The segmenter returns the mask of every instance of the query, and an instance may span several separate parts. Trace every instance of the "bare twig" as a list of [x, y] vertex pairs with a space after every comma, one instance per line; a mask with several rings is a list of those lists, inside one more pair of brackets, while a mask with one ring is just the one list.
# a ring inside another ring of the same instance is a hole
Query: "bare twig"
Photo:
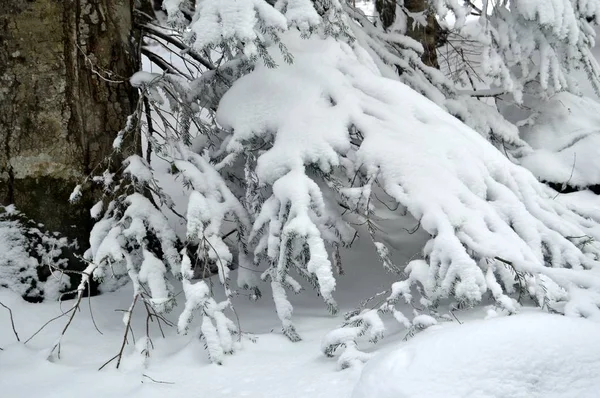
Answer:
[[87, 64], [89, 64], [90, 71], [96, 75], [102, 80], [108, 83], [118, 84], [122, 84], [127, 82], [128, 80], [119, 76], [116, 76], [122, 79], [121, 80], [117, 80], [110, 78], [115, 74], [111, 71], [103, 70], [93, 62], [85, 51], [77, 44], [76, 45], [81, 53], [85, 60]]
[[134, 297], [134, 298], [133, 302], [128, 312], [128, 318], [124, 336], [123, 339], [120, 350], [118, 354], [118, 358], [116, 368], [119, 368], [121, 361], [125, 345], [126, 345], [128, 331], [131, 327], [132, 313], [138, 299], [139, 295], [139, 294]]
[[[66, 333], [72, 322], [77, 312], [80, 308], [81, 302], [84, 296], [87, 287], [88, 295], [88, 300], [91, 293], [89, 285], [89, 279], [93, 272], [97, 266], [94, 263], [88, 262], [88, 265], [85, 270], [81, 273], [82, 277], [81, 281], [78, 286], [77, 290], [78, 294], [77, 296], [77, 300], [70, 310], [63, 314], [66, 314], [70, 312], [71, 314], [68, 321], [64, 327], [59, 338], [57, 343], [54, 346], [51, 352], [58, 348], [58, 356], [60, 359], [61, 342], [62, 338]], [[91, 299], [89, 302], [90, 313], [92, 314], [92, 321], [98, 332], [102, 334], [98, 328], [93, 317], [91, 306]]]
[[[175, 384], [174, 382], [170, 382], [157, 380], [145, 374], [142, 374], [142, 376], [147, 378], [152, 381], [156, 383], [163, 384]], [[142, 382], [143, 384], [143, 381]]]
[[20, 342], [21, 341], [17, 332], [16, 329], [13, 316], [12, 310], [7, 306], [1, 302], [0, 301], [0, 306], [4, 307], [7, 311], [8, 309], [11, 324], [13, 332], [18, 342]]
[[127, 343], [127, 337], [129, 332], [131, 328], [131, 323], [133, 310], [136, 304], [140, 294], [136, 294], [132, 303], [128, 310], [126, 312], [128, 313], [128, 317], [122, 342], [119, 352], [114, 356], [103, 364], [98, 370], [102, 369], [111, 362], [117, 358], [117, 362], [116, 367], [118, 369], [121, 363], [123, 353], [125, 346]]
[[75, 310], [75, 307], [72, 307], [72, 308], [51, 319], [48, 321], [43, 325], [32, 335], [26, 340], [25, 340], [24, 344], [26, 344], [44, 329], [47, 325], [56, 320], [59, 319], [64, 316]]
[[450, 313], [458, 323], [462, 325], [464, 323], [460, 321], [457, 317], [454, 312], [454, 310], [450, 310]]
[[95, 317], [94, 319], [91, 303], [91, 289], [89, 283], [87, 284], [88, 298], [88, 305], [92, 322], [96, 330], [102, 335], [104, 334], [99, 330], [99, 329], [95, 321]]
[[146, 56], [149, 60], [155, 64], [164, 71], [172, 74], [179, 75], [183, 76], [190, 80], [192, 79], [192, 76], [188, 75], [172, 65], [171, 63], [160, 56], [154, 53], [146, 48], [142, 48], [141, 51], [142, 55]]
[[78, 293], [78, 297], [76, 302], [73, 306], [68, 312], [71, 312], [71, 314], [68, 321], [64, 327], [62, 331], [58, 341], [53, 348], [51, 352], [53, 352], [57, 347], [58, 349], [58, 358], [60, 358], [61, 341], [63, 336], [67, 333], [66, 332], [71, 324], [77, 311], [80, 307], [80, 304], [83, 297], [83, 291], [79, 290]]
[[401, 228], [408, 232], [407, 233], [412, 235], [412, 234], [416, 233], [419, 229], [421, 225], [421, 223], [420, 219], [413, 229], [410, 230], [406, 228], [403, 227]]
[[460, 94], [468, 96], [477, 98], [488, 97], [496, 97], [500, 96], [505, 95], [507, 94], [506, 90], [499, 88], [497, 89], [492, 89], [470, 90], [460, 90], [459, 93]]
[[201, 64], [209, 70], [213, 70], [217, 68], [211, 63], [211, 61], [203, 57], [176, 37], [168, 34], [161, 30], [155, 27], [150, 24], [146, 24], [141, 27], [146, 30], [151, 34], [172, 44], [187, 54], [193, 59]]
[[119, 354], [117, 354], [103, 364], [98, 370], [101, 370], [107, 365], [119, 356]]
[[[571, 171], [570, 175], [568, 179], [564, 184], [563, 182], [563, 190], [568, 185], [571, 180], [573, 176], [576, 163], [576, 155], [577, 153], [575, 151], [573, 158], [573, 162]], [[554, 196], [553, 200], [557, 198], [560, 194], [561, 193], [560, 191]]]
[[481, 8], [477, 7], [471, 0], [465, 0], [465, 3], [472, 7], [474, 11], [475, 10], [480, 16], [482, 13], [482, 12]]

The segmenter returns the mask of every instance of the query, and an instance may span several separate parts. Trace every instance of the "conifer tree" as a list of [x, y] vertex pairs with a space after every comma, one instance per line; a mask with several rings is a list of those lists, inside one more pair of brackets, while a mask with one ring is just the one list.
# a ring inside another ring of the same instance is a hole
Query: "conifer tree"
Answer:
[[[337, 312], [335, 272], [343, 267], [343, 252], [358, 239], [372, 240], [382, 266], [397, 278], [378, 305], [368, 308], [369, 299], [346, 317], [346, 324], [325, 337], [322, 349], [327, 356], [340, 351], [341, 368], [367, 358], [358, 350], [357, 339], [365, 334], [375, 343], [385, 332], [381, 316], [389, 313], [413, 334], [449, 316], [441, 303], [451, 301], [451, 310], [491, 300], [500, 311], [517, 312], [524, 296], [549, 311], [594, 318], [599, 316], [600, 282], [596, 276], [600, 251], [597, 215], [587, 209], [553, 200], [556, 194], [516, 162], [531, 150], [515, 125], [504, 119], [497, 109], [459, 90], [449, 78], [423, 61], [424, 46], [409, 36], [397, 16], [392, 24], [372, 23], [363, 12], [344, 0], [204, 0], [194, 4], [185, 0], [163, 0], [168, 28], [149, 20], [143, 24], [147, 37], [168, 47], [186, 61], [176, 66], [145, 47], [145, 53], [164, 73], [139, 72], [130, 79], [145, 98], [153, 118], [145, 124], [148, 144], [156, 157], [129, 156], [124, 165], [124, 179], [117, 180], [107, 173], [97, 178], [104, 183], [106, 197], [93, 208], [98, 221], [90, 237], [89, 270], [96, 278], [133, 280], [134, 302], [139, 296], [158, 313], [172, 310], [174, 297], [168, 274], [182, 279], [186, 303], [177, 328], [186, 333], [194, 315], [202, 317], [200, 328], [212, 361], [221, 364], [223, 355], [234, 351], [233, 339], [241, 332], [231, 319], [232, 299], [236, 292], [231, 277], [254, 298], [259, 297], [266, 281], [285, 335], [294, 342], [301, 338], [293, 323], [293, 308], [289, 295], [311, 286], [332, 313]], [[589, 20], [594, 20], [598, 1], [553, 0], [555, 8], [564, 11], [565, 18], [549, 18], [541, 0], [481, 11], [489, 40], [484, 54], [489, 78], [519, 100], [526, 78], [538, 81], [540, 94], [568, 87], [567, 71], [574, 66], [588, 68], [591, 80], [598, 77], [588, 49], [593, 43]], [[377, 224], [378, 193], [410, 213], [430, 236], [419, 258], [407, 264], [395, 264]], [[460, 30], [471, 10], [454, 0], [437, 0], [429, 2], [439, 18], [452, 13]], [[177, 183], [188, 191], [186, 211], [179, 211], [168, 188]], [[136, 123], [145, 123], [141, 106], [113, 144], [118, 149]], [[210, 278], [195, 278], [215, 270], [226, 299], [217, 301]], [[185, 223], [185, 233], [177, 236], [172, 219]], [[403, 300], [415, 310], [405, 314], [395, 305]], [[532, 34], [525, 41], [511, 31]], [[499, 39], [508, 28], [510, 42]], [[524, 46], [517, 52], [516, 39]]]

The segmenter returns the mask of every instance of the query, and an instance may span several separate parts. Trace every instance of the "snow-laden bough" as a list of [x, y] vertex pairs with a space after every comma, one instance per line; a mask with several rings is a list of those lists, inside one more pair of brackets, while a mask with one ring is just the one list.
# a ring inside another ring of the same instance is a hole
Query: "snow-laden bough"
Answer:
[[[526, 292], [540, 305], [565, 314], [600, 319], [600, 279], [597, 260], [600, 253], [595, 219], [589, 219], [554, 199], [555, 192], [544, 186], [527, 170], [513, 163], [475, 131], [402, 83], [380, 76], [374, 63], [350, 45], [331, 39], [301, 39], [291, 32], [285, 38], [285, 45], [294, 55], [293, 65], [281, 61], [275, 70], [259, 64], [252, 73], [238, 80], [222, 99], [218, 111], [218, 121], [233, 133], [227, 150], [241, 154], [247, 142], [258, 139], [268, 141], [273, 137], [272, 146], [257, 158], [256, 173], [260, 184], [272, 186], [272, 195], [263, 206], [255, 223], [253, 234], [259, 241], [254, 254], [265, 253], [272, 265], [270, 273], [279, 315], [286, 327], [291, 328], [291, 306], [279, 286], [285, 284], [288, 267], [304, 253], [308, 272], [315, 275], [322, 295], [329, 302], [333, 288], [331, 264], [323, 254], [327, 214], [340, 218], [322, 200], [333, 192], [342, 206], [369, 217], [370, 201], [355, 200], [376, 183], [414, 216], [431, 236], [423, 251], [423, 258], [410, 262], [405, 269], [406, 277], [393, 285], [387, 301], [380, 309], [389, 311], [399, 298], [413, 304], [414, 286], [420, 291], [419, 304], [426, 308], [435, 308], [440, 300], [451, 298], [461, 303], [474, 304], [490, 295], [501, 308], [513, 313], [519, 306], [511, 294]], [[367, 330], [359, 327], [354, 334], [334, 334], [325, 338], [324, 351], [331, 353], [334, 347], [354, 347], [350, 342]], [[273, 47], [270, 54], [278, 61], [284, 57]], [[361, 178], [343, 178], [359, 174]], [[406, 317], [395, 315], [404, 322]]]

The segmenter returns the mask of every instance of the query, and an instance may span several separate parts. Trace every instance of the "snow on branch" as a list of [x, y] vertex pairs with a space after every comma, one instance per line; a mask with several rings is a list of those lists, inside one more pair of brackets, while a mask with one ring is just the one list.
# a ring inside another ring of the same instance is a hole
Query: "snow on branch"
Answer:
[[[242, 45], [244, 54], [249, 56], [257, 54], [257, 48], [265, 39], [264, 33], [270, 30], [287, 30], [287, 18], [264, 0], [204, 0], [196, 5], [194, 17], [189, 29], [188, 39], [192, 42], [195, 49], [202, 50], [208, 47], [220, 46], [225, 42], [232, 44], [229, 48], [234, 49], [238, 43]], [[181, 0], [169, 0], [166, 9], [170, 21], [175, 24], [181, 21]], [[288, 13], [292, 10], [292, 16], [296, 4], [292, 4], [292, 8], [288, 7]]]
[[[174, 44], [156, 29], [152, 36], [193, 55], [200, 77], [186, 66], [163, 65], [164, 74], [138, 72], [130, 82], [141, 90], [148, 111], [154, 115], [155, 134], [147, 134], [148, 145], [168, 169], [169, 177], [190, 191], [187, 211], [177, 212], [170, 196], [163, 191], [149, 160], [134, 155], [125, 160], [123, 176], [107, 170], [100, 179], [113, 197], [94, 206], [93, 217], [99, 219], [91, 235], [87, 259], [95, 265], [94, 277], [108, 279], [128, 276], [133, 282], [134, 304], [138, 297], [157, 314], [169, 310], [174, 302], [168, 275], [181, 278], [186, 301], [177, 329], [186, 334], [195, 315], [202, 315], [199, 330], [213, 362], [218, 363], [235, 348], [234, 338], [242, 333], [224, 313], [231, 309], [230, 270], [238, 267], [238, 285], [260, 294], [254, 272], [269, 282], [284, 334], [292, 341], [301, 339], [292, 321], [293, 308], [288, 292], [300, 293], [306, 283], [315, 289], [332, 313], [336, 311], [334, 267], [341, 273], [340, 248], [350, 245], [357, 234], [342, 215], [363, 219], [384, 268], [399, 276], [377, 305], [350, 313], [343, 327], [326, 336], [321, 350], [331, 357], [341, 350], [341, 368], [369, 358], [358, 350], [360, 337], [378, 342], [386, 331], [380, 316], [389, 313], [412, 334], [447, 318], [437, 308], [441, 300], [452, 300], [455, 306], [471, 305], [490, 298], [506, 313], [517, 312], [523, 295], [554, 312], [599, 318], [600, 280], [596, 275], [600, 250], [599, 213], [555, 200], [555, 193], [537, 181], [530, 172], [507, 159], [509, 154], [526, 160], [532, 148], [519, 137], [519, 130], [489, 104], [457, 91], [452, 80], [422, 62], [423, 46], [399, 30], [379, 28], [348, 2], [336, 0], [202, 0], [192, 7], [190, 1], [166, 0], [162, 3], [171, 24], [180, 30]], [[552, 0], [553, 10], [543, 7], [544, 1], [513, 1], [510, 8], [482, 9], [483, 69], [497, 89], [519, 98], [527, 82], [536, 81], [544, 95], [572, 87], [567, 70], [581, 65], [593, 79], [600, 69], [589, 52], [595, 37], [589, 21], [595, 19], [600, 0]], [[412, 214], [430, 237], [420, 257], [401, 268], [392, 262], [389, 248], [376, 237], [372, 221], [374, 190], [382, 191]], [[435, 0], [430, 3], [441, 17], [451, 11], [457, 18], [456, 28], [463, 27], [467, 10], [456, 0]], [[226, 296], [218, 302], [213, 295], [211, 282], [198, 266], [216, 273]], [[179, 238], [165, 215], [170, 210], [186, 223], [184, 232]], [[401, 299], [415, 308], [412, 314], [404, 314], [395, 307]], [[115, 143], [115, 150], [134, 125], [132, 118]]]
[[483, 5], [486, 12], [480, 18], [478, 29], [470, 29], [464, 32], [470, 39], [483, 44], [482, 61], [482, 73], [497, 86], [514, 94], [515, 100], [520, 103], [527, 84], [533, 82], [538, 82], [542, 96], [563, 91], [577, 92], [576, 83], [570, 75], [572, 71], [581, 67], [585, 70], [594, 89], [599, 93], [600, 82], [598, 78], [600, 69], [596, 60], [590, 50], [595, 44], [595, 31], [592, 25], [596, 23], [600, 5], [599, 0], [521, 0], [499, 3], [486, 0]]
[[[254, 225], [253, 236], [259, 238], [258, 251], [266, 251], [272, 262], [270, 274], [280, 317], [285, 326], [291, 325], [291, 307], [282, 290], [290, 265], [303, 258], [309, 272], [316, 274], [321, 293], [327, 301], [332, 290], [331, 265], [323, 250], [324, 239], [318, 233], [324, 183], [342, 163], [369, 179], [375, 177], [381, 188], [411, 213], [431, 236], [423, 251], [423, 259], [411, 262], [406, 269], [407, 278], [396, 283], [383, 311], [400, 298], [412, 303], [411, 286], [418, 286], [420, 304], [433, 311], [441, 299], [452, 298], [462, 305], [478, 303], [489, 293], [501, 307], [512, 313], [518, 305], [511, 296], [519, 289], [556, 311], [588, 317], [600, 317], [600, 312], [594, 304], [600, 297], [600, 279], [596, 275], [600, 244], [594, 240], [600, 238], [595, 223], [553, 199], [553, 191], [538, 182], [529, 171], [513, 163], [481, 136], [436, 105], [401, 83], [381, 77], [361, 52], [340, 41], [314, 38], [304, 40], [290, 32], [283, 41], [295, 56], [294, 64], [272, 69], [259, 65], [252, 73], [238, 80], [220, 102], [218, 121], [233, 133], [227, 149], [238, 153], [250, 139], [274, 137], [272, 147], [259, 156], [256, 169], [260, 183], [271, 187], [273, 194], [263, 205]], [[412, 321], [418, 329], [433, 324], [418, 317]], [[584, 246], [572, 240], [576, 236], [592, 237]], [[351, 145], [351, 132], [358, 131], [358, 147]], [[346, 338], [332, 340], [339, 345], [352, 339]], [[272, 57], [282, 57], [272, 48]], [[321, 173], [310, 173], [312, 167]]]
[[[518, 129], [501, 115], [497, 109], [457, 90], [452, 81], [439, 70], [424, 64], [421, 59], [423, 48], [419, 42], [401, 33], [384, 31], [382, 27], [375, 25], [358, 10], [349, 4], [343, 4], [344, 11], [357, 22], [348, 24], [355, 39], [353, 46], [355, 52], [366, 64], [371, 63], [384, 77], [401, 81], [440, 106], [491, 141], [514, 155], [519, 156], [530, 151], [528, 145], [520, 138]], [[453, 1], [446, 2], [438, 0], [435, 7], [442, 8], [447, 7], [451, 9], [457, 18], [458, 27], [463, 10], [461, 5], [455, 11], [452, 5]]]

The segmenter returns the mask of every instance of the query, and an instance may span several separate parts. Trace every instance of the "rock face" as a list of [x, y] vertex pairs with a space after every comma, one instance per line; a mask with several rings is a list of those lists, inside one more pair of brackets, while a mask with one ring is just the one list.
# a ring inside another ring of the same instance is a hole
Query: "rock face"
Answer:
[[112, 141], [127, 119], [134, 111], [137, 104], [137, 92], [129, 85], [128, 77], [139, 69], [138, 37], [133, 28], [133, 0], [0, 0], [0, 204], [15, 204], [18, 209], [50, 230], [78, 240], [83, 249], [87, 246], [87, 236], [92, 224], [88, 210], [98, 194], [88, 193], [78, 205], [69, 205], [68, 198], [75, 185], [88, 175], [112, 150]]

